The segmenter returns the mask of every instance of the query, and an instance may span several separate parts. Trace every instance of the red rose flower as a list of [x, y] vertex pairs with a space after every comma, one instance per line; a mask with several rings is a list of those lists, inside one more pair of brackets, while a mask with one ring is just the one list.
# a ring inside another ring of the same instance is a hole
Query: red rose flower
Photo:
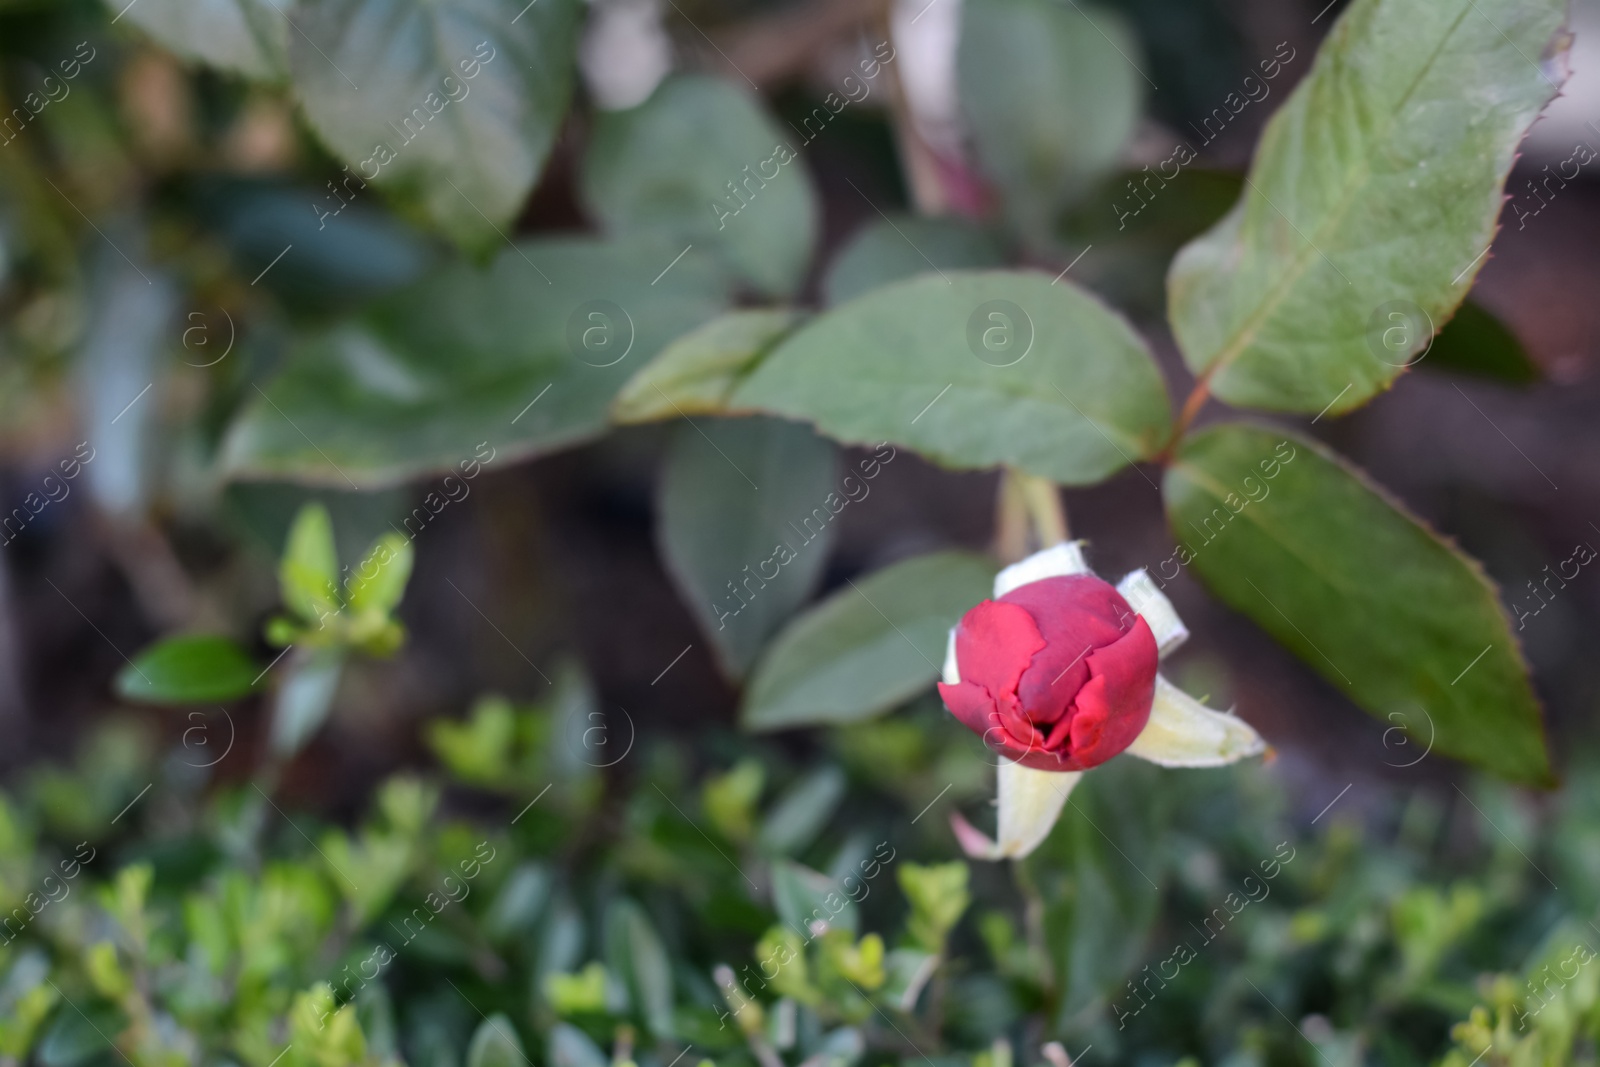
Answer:
[[1080, 573], [1031, 581], [967, 611], [954, 632], [954, 657], [959, 683], [938, 685], [946, 707], [999, 754], [1030, 769], [1063, 772], [1080, 771], [1099, 765], [1128, 748], [1147, 727], [1156, 691], [1158, 644], [1149, 626], [1114, 587], [1093, 575]]

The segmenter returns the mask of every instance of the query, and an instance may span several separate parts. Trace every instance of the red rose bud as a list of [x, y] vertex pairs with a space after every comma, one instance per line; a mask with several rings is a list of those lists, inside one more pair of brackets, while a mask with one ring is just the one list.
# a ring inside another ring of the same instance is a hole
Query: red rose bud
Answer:
[[998, 753], [1030, 769], [1077, 772], [1102, 764], [1134, 743], [1149, 721], [1156, 684], [1158, 648], [1151, 630], [1113, 586], [1092, 575], [1078, 574], [1042, 579], [1014, 589], [997, 600], [985, 600], [967, 612], [955, 630], [954, 647], [959, 683], [938, 686], [946, 707]]

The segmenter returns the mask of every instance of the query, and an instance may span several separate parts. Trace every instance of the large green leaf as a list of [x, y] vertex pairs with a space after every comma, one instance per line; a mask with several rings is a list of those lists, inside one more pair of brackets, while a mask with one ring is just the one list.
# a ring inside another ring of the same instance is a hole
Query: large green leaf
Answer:
[[501, 255], [487, 271], [456, 262], [353, 320], [304, 341], [291, 353], [286, 369], [246, 405], [225, 439], [224, 464], [232, 474], [367, 489], [462, 465], [524, 457], [570, 444], [603, 431], [609, 404], [623, 380], [667, 341], [718, 312], [724, 299], [722, 278], [706, 266], [683, 263], [653, 286], [650, 280], [671, 254], [654, 241], [610, 242], [578, 239], [523, 243]]
[[822, 315], [784, 341], [757, 366], [734, 393], [733, 405], [813, 421], [821, 431], [848, 443], [894, 442], [954, 468], [981, 468], [1007, 463], [1066, 484], [1094, 484], [1136, 459], [1154, 454], [1167, 434], [1170, 412], [1162, 381], [1143, 342], [1122, 318], [1081, 289], [1037, 273], [993, 271], [926, 275], [879, 289]]
[[627, 110], [599, 115], [581, 177], [584, 199], [607, 228], [619, 233], [658, 232], [672, 236], [689, 256], [710, 254], [721, 258], [741, 277], [768, 295], [788, 295], [798, 287], [809, 263], [817, 229], [818, 208], [806, 166], [786, 143], [788, 136], [741, 87], [723, 79], [690, 75], [668, 78], [643, 104]]
[[286, 76], [289, 21], [282, 9], [290, 5], [282, 0], [140, 0], [136, 3], [115, 0], [107, 4], [155, 38], [161, 44], [181, 56], [251, 77], [277, 80]]
[[293, 82], [310, 123], [358, 179], [342, 182], [345, 196], [360, 196], [361, 178], [390, 190], [463, 244], [485, 248], [502, 240], [499, 232], [516, 214], [536, 180], [566, 113], [571, 94], [573, 57], [582, 8], [578, 0], [546, 0], [525, 6], [513, 0], [325, 0], [297, 7], [288, 49]]
[[207, 704], [234, 700], [252, 692], [262, 671], [243, 649], [225, 636], [192, 634], [167, 638], [141, 652], [120, 671], [116, 678], [116, 689], [123, 698], [140, 702], [162, 704]]
[[611, 413], [617, 422], [636, 423], [724, 411], [736, 386], [761, 357], [800, 321], [800, 313], [790, 309], [740, 309], [720, 316], [675, 341], [635, 373], [618, 394]]
[[1183, 544], [1172, 570], [1189, 554], [1192, 568], [1221, 599], [1246, 614], [1375, 717], [1405, 728], [1433, 751], [1470, 761], [1515, 780], [1543, 785], [1551, 782], [1539, 707], [1519, 648], [1493, 588], [1478, 564], [1439, 538], [1355, 470], [1319, 445], [1278, 431], [1232, 424], [1205, 431], [1185, 443], [1166, 476], [1164, 490], [1174, 531]]
[[967, 220], [949, 217], [896, 216], [872, 220], [854, 235], [831, 263], [823, 280], [824, 302], [830, 306], [843, 303], [882, 285], [924, 273], [942, 270], [995, 268], [1005, 265], [1004, 249], [996, 234]]
[[1228, 403], [1295, 411], [1349, 410], [1387, 387], [1426, 340], [1418, 330], [1411, 352], [1393, 353], [1380, 343], [1395, 313], [1442, 324], [1470, 287], [1494, 232], [1517, 143], [1559, 84], [1566, 45], [1562, 0], [1356, 0], [1339, 19], [1306, 77], [1266, 127], [1241, 200], [1222, 222], [1182, 251], [1169, 275], [1170, 319], [1188, 364]]
[[996, 565], [989, 558], [963, 552], [938, 552], [903, 561], [839, 590], [784, 628], [761, 659], [747, 690], [741, 717], [746, 728], [762, 730], [806, 725], [860, 721], [891, 709], [931, 684], [944, 661], [948, 632], [968, 609], [991, 594]]
[[968, 0], [962, 6], [961, 38], [958, 54], [959, 95], [981, 167], [1002, 189], [1005, 207], [1026, 239], [1038, 241], [1058, 211], [1115, 165], [1139, 117], [1144, 80], [1136, 37], [1117, 14], [1053, 0]]
[[[703, 419], [678, 426], [663, 467], [657, 530], [667, 568], [729, 675], [743, 676], [773, 631], [809, 596], [827, 561], [835, 531], [834, 519], [851, 502], [845, 486], [836, 485], [836, 449], [805, 426], [781, 420], [758, 417], [734, 420]], [[869, 491], [864, 481], [851, 477], [852, 493]]]

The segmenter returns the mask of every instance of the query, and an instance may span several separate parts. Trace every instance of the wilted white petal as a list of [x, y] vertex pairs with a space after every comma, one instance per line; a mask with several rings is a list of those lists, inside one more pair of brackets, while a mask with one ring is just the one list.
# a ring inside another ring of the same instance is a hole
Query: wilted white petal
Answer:
[[1206, 707], [1158, 675], [1151, 716], [1145, 729], [1126, 751], [1131, 754], [1166, 767], [1216, 767], [1264, 753], [1266, 744], [1249, 724], [1229, 713], [1221, 712]]
[[1044, 579], [1058, 576], [1091, 573], [1081, 552], [1082, 541], [1062, 542], [1033, 554], [1024, 559], [1001, 570], [995, 578], [993, 596], [997, 599], [1017, 588]]
[[998, 841], [992, 840], [956, 815], [951, 819], [959, 841], [968, 855], [980, 859], [1020, 858], [1029, 854], [1043, 842], [1055, 824], [1071, 790], [1083, 773], [1034, 770], [1006, 760], [1000, 764], [998, 778]]
[[956, 629], [951, 627], [948, 636], [946, 657], [941, 674], [941, 680], [944, 684], [953, 686], [960, 684], [960, 677], [956, 653]]
[[1178, 616], [1172, 604], [1143, 568], [1127, 574], [1116, 588], [1136, 613], [1144, 617], [1157, 642], [1159, 654], [1164, 656], [1182, 644], [1189, 636], [1189, 632]]

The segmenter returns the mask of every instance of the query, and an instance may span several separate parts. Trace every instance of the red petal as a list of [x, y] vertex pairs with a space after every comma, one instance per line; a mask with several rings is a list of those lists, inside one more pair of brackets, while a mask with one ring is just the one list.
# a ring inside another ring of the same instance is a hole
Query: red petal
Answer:
[[1023, 607], [1013, 603], [985, 600], [968, 611], [958, 625], [956, 635], [957, 662], [962, 683], [972, 683], [982, 687], [995, 699], [1016, 693], [1018, 680], [1032, 661], [1035, 654], [1047, 646], [1033, 615]]
[[1047, 644], [1019, 680], [1018, 695], [1032, 722], [1044, 726], [1059, 721], [1071, 705], [1076, 692], [1090, 679], [1089, 653], [1118, 641], [1136, 616], [1113, 586], [1092, 575], [1071, 575], [1046, 579], [1022, 586], [1003, 597], [1001, 603], [1019, 605], [1031, 615]]
[[1092, 678], [1078, 691], [1070, 720], [1071, 758], [1078, 768], [1089, 768], [1104, 762], [1130, 746], [1147, 725], [1153, 701], [1158, 655], [1157, 644], [1145, 620], [1140, 616], [1128, 633], [1115, 642], [1095, 651], [1087, 658]]

